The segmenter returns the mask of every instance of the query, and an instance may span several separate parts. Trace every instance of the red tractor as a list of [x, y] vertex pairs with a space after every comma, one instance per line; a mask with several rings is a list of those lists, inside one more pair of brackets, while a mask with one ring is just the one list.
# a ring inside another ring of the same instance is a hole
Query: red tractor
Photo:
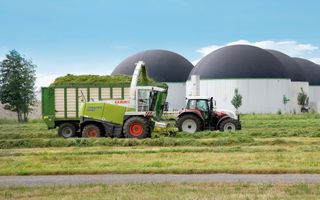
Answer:
[[233, 131], [241, 129], [241, 125], [239, 117], [231, 110], [226, 110], [218, 109], [214, 108], [214, 103], [213, 98], [203, 97], [197, 96], [195, 97], [189, 97], [188, 99], [186, 108], [181, 111], [178, 116], [177, 123], [178, 129], [185, 132], [194, 133], [199, 131], [208, 130]]

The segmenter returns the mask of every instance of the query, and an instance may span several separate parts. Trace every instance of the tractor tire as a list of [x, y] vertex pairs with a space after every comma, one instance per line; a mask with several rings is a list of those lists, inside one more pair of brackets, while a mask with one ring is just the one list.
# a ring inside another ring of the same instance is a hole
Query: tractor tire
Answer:
[[93, 124], [90, 124], [86, 125], [83, 129], [82, 133], [82, 137], [88, 138], [89, 137], [100, 137], [101, 135], [101, 131], [99, 127], [97, 125]]
[[224, 120], [220, 123], [219, 128], [220, 131], [234, 131], [239, 130], [241, 129], [241, 125], [239, 121], [232, 118], [228, 118]]
[[76, 132], [76, 128], [74, 124], [70, 123], [64, 123], [60, 125], [58, 129], [58, 135], [62, 137], [67, 138], [75, 137], [77, 133]]
[[127, 138], [137, 138], [139, 139], [148, 137], [150, 134], [151, 128], [152, 130], [151, 123], [146, 119], [147, 118], [135, 116], [137, 117], [132, 117], [127, 120], [124, 124], [123, 129], [124, 136]]
[[177, 123], [177, 124], [179, 131], [181, 131], [189, 133], [193, 133], [197, 132], [202, 131], [203, 127], [203, 124], [200, 118], [194, 115], [186, 114], [188, 115], [183, 115], [183, 116], [178, 118]]

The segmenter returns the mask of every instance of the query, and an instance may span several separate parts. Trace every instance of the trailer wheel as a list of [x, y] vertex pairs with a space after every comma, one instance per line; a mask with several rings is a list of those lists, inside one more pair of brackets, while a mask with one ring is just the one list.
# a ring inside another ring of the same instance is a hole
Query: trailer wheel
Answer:
[[82, 133], [82, 137], [100, 137], [101, 135], [101, 131], [99, 127], [93, 124], [90, 124], [86, 125], [83, 129]]
[[179, 131], [187, 132], [190, 133], [194, 133], [202, 130], [202, 123], [200, 118], [194, 115], [190, 114], [186, 114], [178, 118], [177, 124]]
[[239, 121], [231, 118], [228, 118], [226, 119], [220, 123], [219, 128], [220, 131], [234, 131], [239, 130], [241, 129], [241, 125]]
[[76, 136], [76, 128], [74, 124], [70, 123], [64, 123], [60, 125], [58, 131], [58, 135], [65, 138], [68, 138]]
[[139, 139], [148, 137], [151, 129], [150, 124], [148, 120], [142, 117], [131, 117], [124, 123], [123, 130], [124, 136], [128, 138], [139, 138]]

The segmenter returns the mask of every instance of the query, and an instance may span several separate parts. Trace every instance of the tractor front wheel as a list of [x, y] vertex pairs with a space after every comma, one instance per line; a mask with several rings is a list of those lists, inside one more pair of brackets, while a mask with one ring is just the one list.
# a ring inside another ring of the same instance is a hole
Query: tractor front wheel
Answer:
[[188, 114], [186, 115], [180, 116], [177, 122], [177, 124], [179, 131], [181, 131], [189, 133], [194, 133], [200, 131], [202, 131], [202, 122], [200, 118], [194, 115]]
[[127, 120], [124, 124], [123, 129], [124, 136], [128, 138], [139, 138], [139, 139], [148, 137], [150, 132], [150, 124], [148, 120], [146, 118], [137, 116], [138, 117], [132, 117]]
[[241, 129], [241, 125], [239, 121], [231, 118], [228, 118], [226, 119], [220, 123], [219, 130], [222, 131], [234, 131], [239, 130]]

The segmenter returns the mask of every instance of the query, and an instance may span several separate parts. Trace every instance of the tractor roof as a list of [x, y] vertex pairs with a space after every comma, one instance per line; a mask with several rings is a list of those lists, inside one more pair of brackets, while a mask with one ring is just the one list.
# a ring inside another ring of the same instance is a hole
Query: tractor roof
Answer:
[[199, 99], [203, 99], [208, 100], [212, 97], [204, 96], [189, 96], [187, 97], [188, 101], [190, 99], [197, 99], [198, 100]]

